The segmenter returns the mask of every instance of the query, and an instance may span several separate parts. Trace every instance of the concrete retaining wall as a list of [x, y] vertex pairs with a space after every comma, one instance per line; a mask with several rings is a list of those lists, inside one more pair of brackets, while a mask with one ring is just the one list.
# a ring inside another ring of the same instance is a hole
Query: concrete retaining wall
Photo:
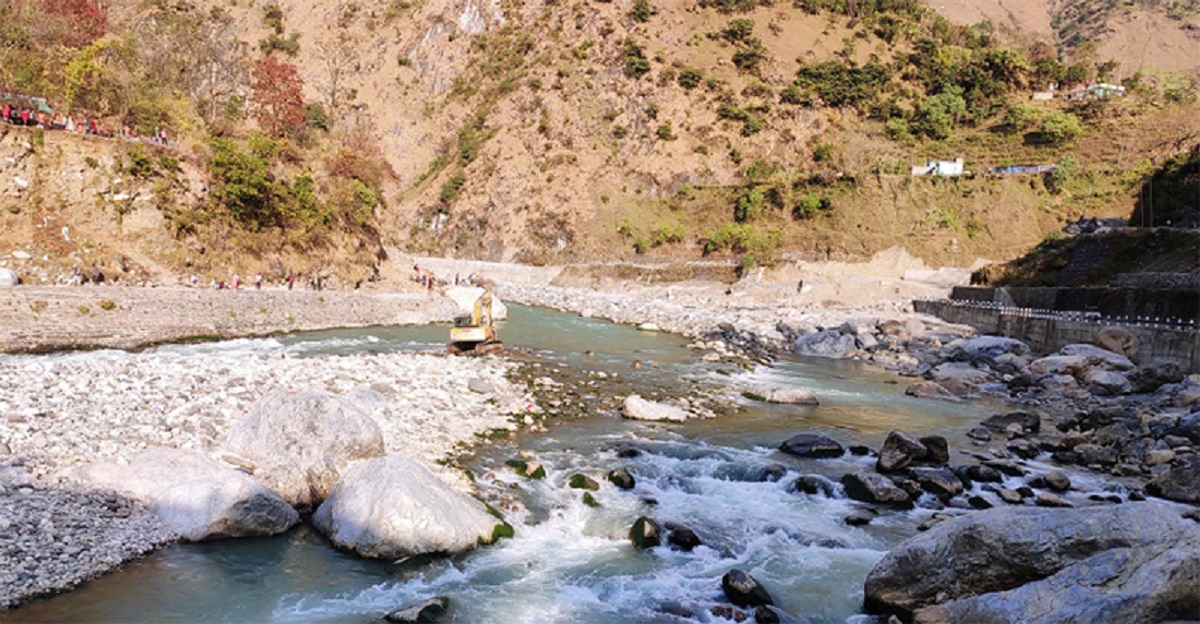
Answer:
[[1092, 311], [1108, 317], [1175, 319], [1200, 319], [1200, 290], [1187, 287], [1155, 289], [1120, 287], [1088, 287], [1068, 288], [1044, 287], [960, 287], [953, 288], [950, 299], [958, 301], [989, 302], [1012, 307], [1056, 311]]
[[1174, 362], [1190, 373], [1200, 373], [1200, 331], [1193, 329], [1114, 322], [1110, 319], [1094, 319], [1037, 313], [1022, 309], [975, 305], [946, 300], [914, 300], [914, 311], [933, 315], [949, 322], [969, 325], [981, 333], [1010, 337], [1026, 342], [1036, 353], [1051, 353], [1070, 343], [1093, 343], [1098, 332], [1104, 327], [1118, 325], [1130, 331], [1138, 341], [1137, 363], [1143, 365], [1156, 362]]

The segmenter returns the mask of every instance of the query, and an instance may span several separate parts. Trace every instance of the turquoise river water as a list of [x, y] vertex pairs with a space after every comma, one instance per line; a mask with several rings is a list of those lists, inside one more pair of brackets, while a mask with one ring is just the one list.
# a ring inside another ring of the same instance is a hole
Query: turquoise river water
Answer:
[[[452, 597], [451, 622], [560, 623], [725, 622], [708, 611], [722, 601], [719, 578], [731, 568], [745, 569], [763, 583], [794, 622], [840, 623], [861, 610], [862, 582], [872, 565], [932, 512], [925, 509], [884, 514], [865, 527], [849, 527], [841, 521], [858, 503], [796, 493], [790, 485], [802, 474], [819, 473], [833, 478], [870, 464], [870, 459], [800, 460], [777, 452], [778, 444], [795, 432], [821, 430], [846, 443], [878, 444], [890, 429], [947, 435], [954, 449], [966, 430], [997, 406], [979, 403], [954, 405], [906, 398], [896, 375], [855, 363], [786, 359], [751, 372], [701, 360], [682, 338], [515, 304], [499, 330], [506, 344], [527, 348], [554, 364], [615, 373], [647, 388], [680, 384], [729, 384], [730, 375], [813, 388], [822, 402], [818, 407], [770, 406], [746, 402], [735, 415], [674, 425], [634, 423], [607, 413], [554, 425], [545, 433], [523, 433], [480, 449], [468, 466], [486, 488], [500, 488], [521, 497], [525, 510], [509, 515], [516, 537], [457, 557], [388, 562], [366, 561], [339, 552], [305, 525], [279, 537], [174, 545], [66, 594], [33, 602], [0, 616], [0, 622], [367, 622], [405, 604], [439, 594]], [[285, 350], [295, 355], [444, 348], [446, 327], [331, 330], [253, 341], [253, 348], [266, 352]], [[638, 553], [627, 540], [628, 525], [641, 514], [684, 525], [696, 531], [704, 544], [688, 554], [662, 547]], [[623, 493], [600, 478], [599, 507], [587, 507], [565, 481], [575, 472], [600, 474], [619, 466], [637, 478], [637, 488]], [[549, 471], [545, 481], [525, 482], [502, 465], [519, 451], [533, 452]], [[777, 481], [759, 481], [760, 470], [769, 464], [782, 464], [787, 476]], [[666, 606], [690, 608], [695, 619], [685, 621], [664, 612]], [[220, 351], [224, 343], [162, 349]], [[618, 457], [621, 448], [641, 450], [636, 457]], [[633, 370], [633, 360], [661, 365]]]

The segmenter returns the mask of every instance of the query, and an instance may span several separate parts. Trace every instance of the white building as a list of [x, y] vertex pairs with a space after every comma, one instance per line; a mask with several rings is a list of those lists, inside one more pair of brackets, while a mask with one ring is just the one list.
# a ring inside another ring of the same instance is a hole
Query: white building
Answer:
[[928, 161], [923, 165], [913, 166], [911, 171], [913, 176], [933, 175], [944, 176], [956, 176], [963, 175], [964, 171], [964, 161], [961, 157], [951, 161]]

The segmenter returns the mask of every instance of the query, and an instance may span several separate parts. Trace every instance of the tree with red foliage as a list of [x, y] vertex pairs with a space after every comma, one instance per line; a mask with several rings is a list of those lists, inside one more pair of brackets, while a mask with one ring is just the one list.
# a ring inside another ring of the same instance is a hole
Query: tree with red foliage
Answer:
[[303, 93], [304, 82], [294, 64], [281, 61], [273, 55], [267, 55], [260, 60], [253, 71], [252, 93], [251, 100], [255, 108], [255, 116], [261, 126], [274, 136], [283, 136], [297, 133], [304, 128], [305, 120]]
[[83, 47], [106, 34], [108, 25], [106, 11], [94, 0], [37, 0], [33, 4], [40, 9], [40, 14], [47, 19], [39, 20], [41, 28], [52, 32], [44, 33], [60, 43], [69, 47]]

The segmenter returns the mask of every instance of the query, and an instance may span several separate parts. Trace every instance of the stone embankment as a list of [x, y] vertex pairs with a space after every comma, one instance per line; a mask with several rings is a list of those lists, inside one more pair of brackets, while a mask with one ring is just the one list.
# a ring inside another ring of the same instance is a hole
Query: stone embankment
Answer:
[[145, 288], [98, 286], [61, 287], [21, 286], [0, 289], [0, 352], [32, 352], [84, 348], [131, 348], [198, 337], [228, 338], [263, 335], [279, 332], [382, 325], [419, 324], [448, 321], [454, 316], [455, 304], [438, 295], [355, 291], [263, 289], [219, 290], [199, 288]]

